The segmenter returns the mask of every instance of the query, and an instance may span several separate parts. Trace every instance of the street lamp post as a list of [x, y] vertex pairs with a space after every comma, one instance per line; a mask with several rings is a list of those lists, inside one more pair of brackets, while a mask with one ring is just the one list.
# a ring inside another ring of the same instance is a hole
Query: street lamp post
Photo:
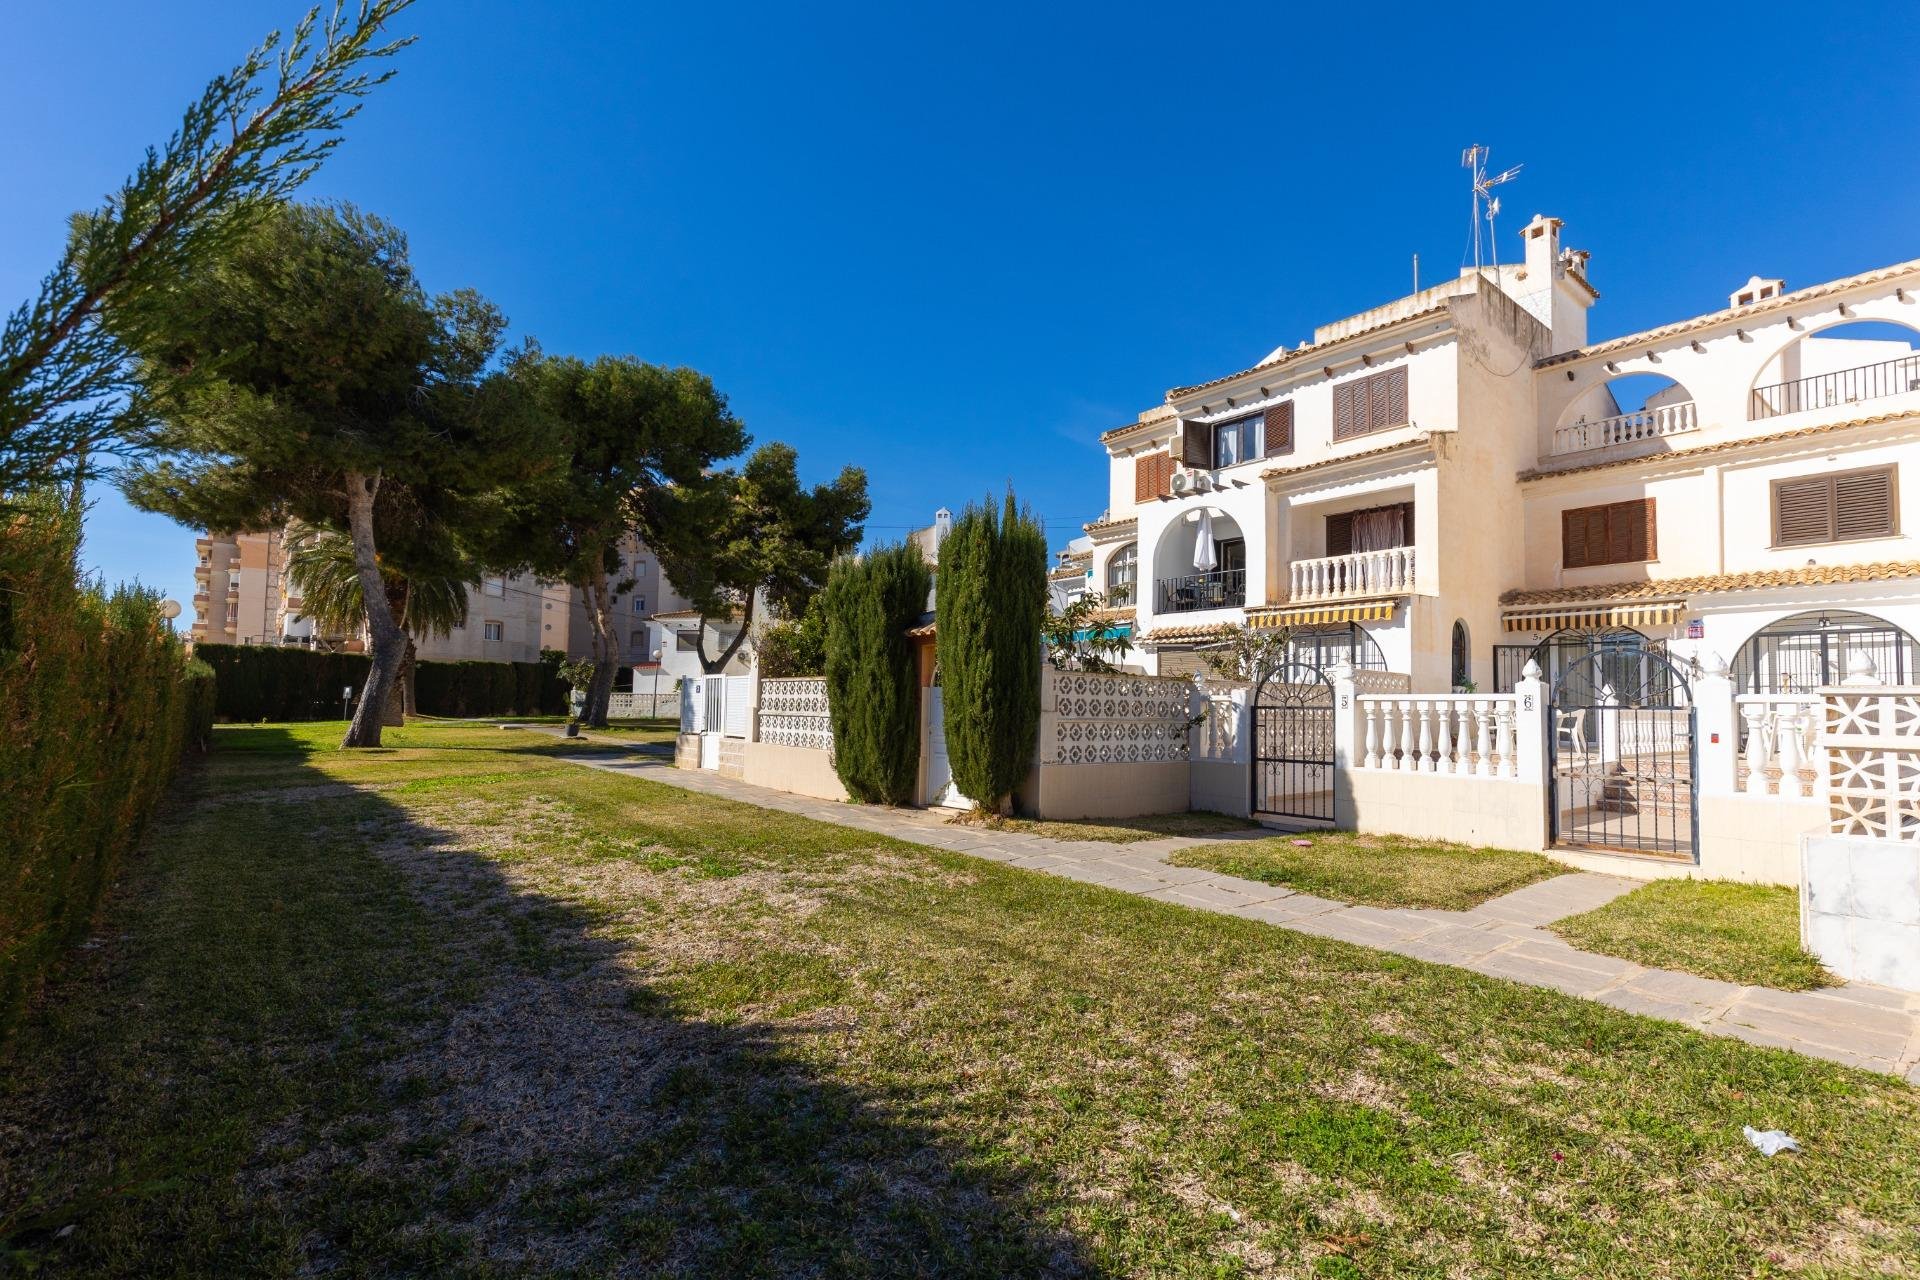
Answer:
[[658, 717], [658, 687], [660, 671], [664, 650], [657, 647], [651, 651], [651, 660], [654, 665], [652, 699], [650, 713], [653, 717]]

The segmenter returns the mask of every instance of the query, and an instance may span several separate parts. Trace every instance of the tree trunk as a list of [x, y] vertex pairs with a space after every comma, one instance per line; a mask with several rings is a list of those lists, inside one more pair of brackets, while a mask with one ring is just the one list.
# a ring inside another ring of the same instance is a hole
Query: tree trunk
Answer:
[[382, 721], [385, 726], [403, 726], [408, 716], [415, 714], [412, 691], [417, 649], [415, 641], [411, 634], [405, 634], [405, 644], [401, 666], [387, 701], [387, 709]]
[[595, 658], [594, 677], [589, 689], [585, 711], [585, 722], [591, 728], [607, 728], [611, 693], [616, 674], [618, 647], [613, 618], [612, 594], [606, 573], [599, 571], [587, 591], [588, 613], [594, 636]]
[[341, 745], [345, 748], [381, 746], [381, 729], [387, 702], [405, 657], [406, 637], [393, 615], [379, 568], [373, 521], [374, 505], [380, 482], [379, 476], [351, 472], [345, 477], [348, 503], [349, 528], [371, 643], [371, 664], [355, 713]]
[[739, 631], [717, 658], [708, 659], [705, 648], [705, 629], [708, 621], [703, 613], [696, 633], [696, 653], [706, 674], [720, 674], [742, 646], [750, 631], [754, 616], [755, 592], [749, 589], [744, 603]]

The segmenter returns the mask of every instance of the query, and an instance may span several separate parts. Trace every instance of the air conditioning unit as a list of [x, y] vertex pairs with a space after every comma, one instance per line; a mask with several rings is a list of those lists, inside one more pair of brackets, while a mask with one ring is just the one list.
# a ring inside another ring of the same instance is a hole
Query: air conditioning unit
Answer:
[[1183, 496], [1193, 490], [1193, 474], [1183, 469], [1175, 469], [1172, 474], [1170, 480], [1171, 492], [1176, 496]]
[[1210, 472], [1181, 466], [1173, 471], [1170, 482], [1171, 491], [1176, 496], [1183, 496], [1190, 493], [1205, 492], [1214, 487], [1213, 477]]

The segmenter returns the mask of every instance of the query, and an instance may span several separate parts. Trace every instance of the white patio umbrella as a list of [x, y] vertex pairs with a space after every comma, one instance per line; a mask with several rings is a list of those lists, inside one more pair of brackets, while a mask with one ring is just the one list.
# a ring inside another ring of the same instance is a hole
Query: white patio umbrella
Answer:
[[1203, 508], [1199, 514], [1195, 542], [1193, 565], [1196, 570], [1203, 572], [1211, 572], [1217, 569], [1219, 561], [1210, 510]]

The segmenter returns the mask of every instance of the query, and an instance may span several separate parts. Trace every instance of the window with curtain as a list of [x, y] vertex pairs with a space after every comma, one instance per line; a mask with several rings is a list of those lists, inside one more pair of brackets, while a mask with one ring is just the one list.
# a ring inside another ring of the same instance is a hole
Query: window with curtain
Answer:
[[1260, 457], [1259, 435], [1263, 414], [1254, 414], [1231, 422], [1215, 424], [1212, 430], [1212, 465], [1217, 468], [1228, 467]]
[[1112, 555], [1108, 562], [1107, 575], [1107, 599], [1110, 604], [1118, 606], [1134, 604], [1137, 578], [1137, 544], [1128, 544]]

